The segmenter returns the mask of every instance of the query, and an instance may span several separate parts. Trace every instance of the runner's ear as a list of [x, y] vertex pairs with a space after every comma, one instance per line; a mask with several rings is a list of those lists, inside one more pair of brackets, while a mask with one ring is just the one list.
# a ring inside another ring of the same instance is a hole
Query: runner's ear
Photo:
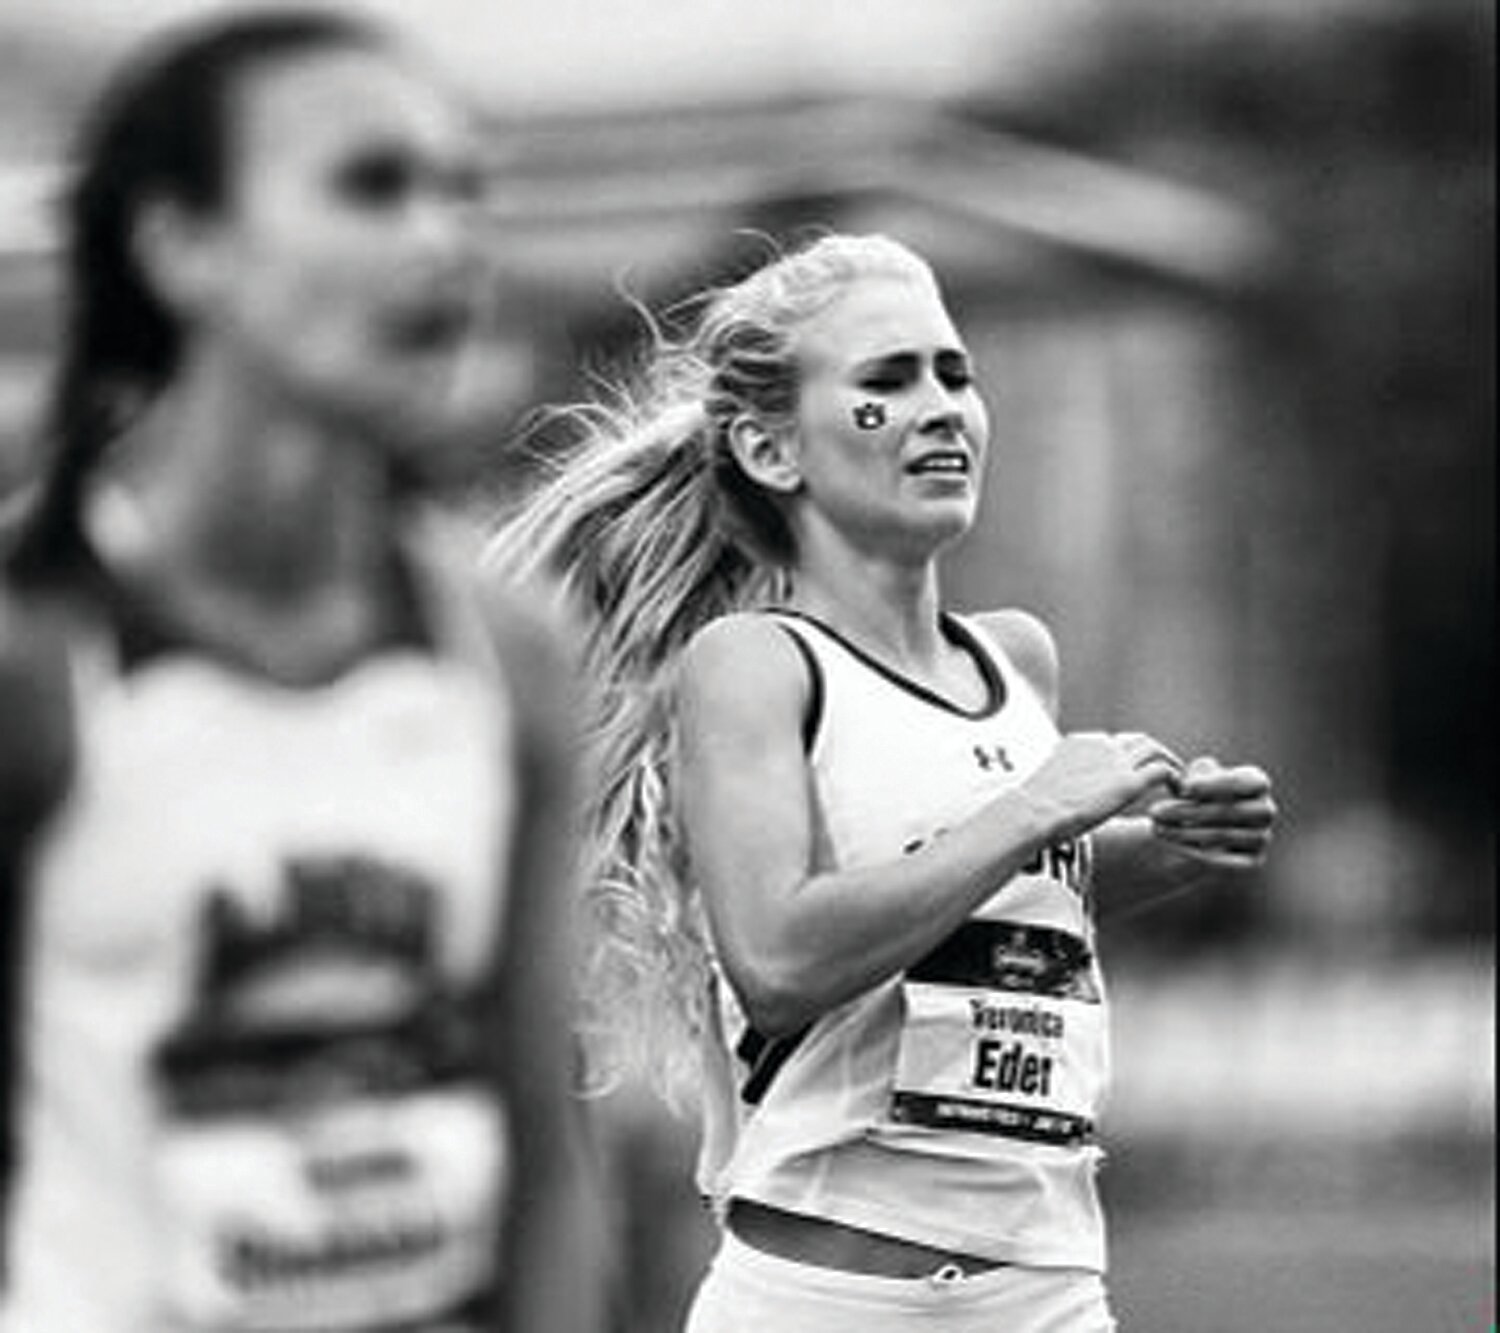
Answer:
[[729, 446], [741, 470], [751, 479], [767, 489], [783, 494], [791, 494], [801, 488], [800, 457], [795, 432], [788, 430], [772, 430], [759, 420], [747, 414], [740, 414], [731, 424], [728, 431]]

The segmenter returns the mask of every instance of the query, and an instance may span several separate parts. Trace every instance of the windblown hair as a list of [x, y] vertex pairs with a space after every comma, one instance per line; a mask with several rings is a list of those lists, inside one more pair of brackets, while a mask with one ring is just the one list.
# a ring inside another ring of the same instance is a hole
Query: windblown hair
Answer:
[[673, 819], [671, 737], [675, 664], [694, 634], [716, 617], [785, 600], [796, 556], [792, 535], [778, 502], [740, 470], [728, 442], [737, 422], [748, 419], [773, 432], [795, 429], [799, 392], [796, 332], [861, 278], [889, 274], [931, 277], [925, 262], [886, 237], [829, 235], [775, 259], [735, 285], [712, 290], [693, 305], [702, 314], [686, 336], [674, 339], [651, 320], [652, 357], [636, 385], [620, 389], [613, 401], [572, 409], [583, 442], [503, 526], [487, 550], [488, 566], [505, 577], [556, 584], [582, 628], [587, 682], [594, 695], [590, 732], [592, 797], [585, 857], [586, 954], [581, 996], [587, 1083], [604, 1091], [630, 1071], [644, 1071], [673, 1104], [693, 1087], [711, 990], [711, 948]]
[[100, 95], [75, 147], [73, 180], [62, 210], [66, 301], [63, 349], [43, 429], [46, 460], [37, 493], [11, 553], [11, 573], [20, 580], [43, 578], [68, 564], [79, 544], [78, 513], [86, 483], [109, 444], [170, 381], [180, 362], [185, 331], [136, 258], [136, 229], [144, 207], [167, 201], [200, 215], [209, 216], [229, 206], [235, 173], [233, 146], [238, 94], [249, 75], [265, 66], [327, 49], [378, 49], [386, 44], [379, 32], [357, 19], [309, 7], [214, 18], [191, 26], [126, 65]]

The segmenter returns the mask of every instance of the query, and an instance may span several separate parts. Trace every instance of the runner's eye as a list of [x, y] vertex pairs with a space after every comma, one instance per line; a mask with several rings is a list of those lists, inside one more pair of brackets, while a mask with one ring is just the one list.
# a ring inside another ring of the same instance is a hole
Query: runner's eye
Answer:
[[344, 164], [335, 177], [335, 187], [343, 197], [356, 204], [371, 208], [388, 208], [403, 202], [415, 188], [417, 173], [416, 165], [404, 154], [382, 150], [361, 155]]
[[937, 358], [935, 370], [939, 381], [946, 388], [952, 391], [958, 391], [972, 386], [974, 380], [972, 368], [966, 356], [958, 353], [944, 353]]
[[879, 360], [869, 365], [857, 379], [858, 387], [865, 391], [880, 394], [894, 394], [909, 388], [915, 381], [921, 370], [915, 357], [901, 355]]

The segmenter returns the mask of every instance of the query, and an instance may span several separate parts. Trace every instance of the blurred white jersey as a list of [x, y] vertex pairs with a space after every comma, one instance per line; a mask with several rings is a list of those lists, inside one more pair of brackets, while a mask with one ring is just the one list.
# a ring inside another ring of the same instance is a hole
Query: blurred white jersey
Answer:
[[[952, 936], [906, 972], [826, 1014], [792, 1037], [769, 1041], [749, 1029], [731, 998], [724, 1006], [724, 1037], [737, 1086], [733, 1130], [706, 1136], [703, 1186], [721, 1207], [737, 1197], [950, 1251], [1007, 1263], [1103, 1271], [1106, 1247], [1094, 1179], [1101, 1154], [1093, 1139], [1109, 1075], [1106, 997], [1094, 950], [1088, 840], [1055, 844], [1007, 882]], [[988, 706], [967, 713], [884, 667], [809, 617], [775, 613], [802, 648], [814, 681], [810, 755], [826, 869], [888, 863], [925, 845], [1040, 766], [1059, 736], [1039, 698], [996, 643], [971, 621], [945, 617], [945, 633], [971, 653], [991, 686]]]
[[28, 910], [15, 1114], [18, 1164], [5, 1225], [6, 1269], [0, 1324], [6, 1333], [269, 1333], [475, 1329], [491, 1283], [506, 1163], [503, 1107], [484, 1071], [477, 994], [503, 924], [500, 892], [513, 806], [507, 717], [493, 664], [400, 644], [322, 687], [287, 689], [179, 647], [131, 662], [114, 633], [82, 636], [75, 652], [78, 767], [71, 794], [46, 831], [25, 882]]

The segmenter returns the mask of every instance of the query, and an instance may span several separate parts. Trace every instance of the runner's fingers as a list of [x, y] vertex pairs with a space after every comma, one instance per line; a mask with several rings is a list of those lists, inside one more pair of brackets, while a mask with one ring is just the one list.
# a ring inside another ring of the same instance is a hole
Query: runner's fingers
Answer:
[[1244, 871], [1257, 869], [1265, 862], [1264, 849], [1245, 853], [1228, 851], [1221, 849], [1183, 848], [1183, 853], [1191, 856], [1197, 862], [1227, 871]]
[[1142, 770], [1157, 768], [1180, 779], [1185, 769], [1184, 761], [1167, 746], [1144, 733], [1128, 732], [1116, 734], [1116, 741], [1129, 764], [1135, 769]]
[[1158, 825], [1189, 828], [1233, 827], [1238, 828], [1269, 828], [1275, 821], [1277, 811], [1273, 800], [1267, 796], [1246, 800], [1205, 800], [1183, 798], [1163, 800], [1153, 805], [1148, 813]]
[[1196, 852], [1223, 852], [1228, 854], [1253, 856], [1262, 853], [1271, 841], [1270, 829], [1212, 828], [1165, 828], [1157, 826], [1157, 836], [1177, 847]]
[[1249, 799], [1268, 795], [1272, 784], [1266, 772], [1255, 765], [1243, 765], [1230, 768], [1202, 765], [1196, 760], [1185, 770], [1183, 784], [1184, 794], [1195, 799], [1209, 800], [1232, 799]]

